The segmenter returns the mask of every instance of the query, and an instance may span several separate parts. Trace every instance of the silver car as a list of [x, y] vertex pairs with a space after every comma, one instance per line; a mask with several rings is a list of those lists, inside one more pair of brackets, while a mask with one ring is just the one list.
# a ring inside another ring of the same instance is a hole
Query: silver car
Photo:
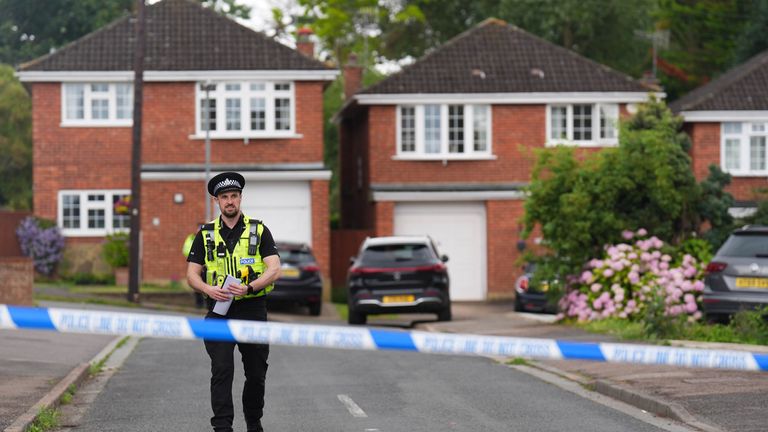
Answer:
[[733, 232], [717, 252], [707, 267], [704, 292], [702, 297], [705, 316], [712, 321], [725, 321], [733, 314], [743, 309], [752, 309], [763, 306], [768, 306], [768, 226], [746, 226]]

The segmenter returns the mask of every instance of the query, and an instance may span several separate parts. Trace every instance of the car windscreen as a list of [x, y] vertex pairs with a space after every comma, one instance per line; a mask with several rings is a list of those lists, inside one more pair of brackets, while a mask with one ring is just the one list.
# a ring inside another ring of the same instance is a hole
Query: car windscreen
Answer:
[[305, 263], [314, 262], [315, 260], [309, 251], [305, 249], [285, 248], [280, 247], [278, 250], [280, 257], [280, 261], [295, 264], [301, 264]]
[[731, 235], [719, 250], [717, 256], [740, 257], [753, 257], [768, 258], [768, 234], [764, 233], [741, 233]]
[[417, 265], [432, 264], [437, 263], [437, 258], [428, 246], [424, 244], [391, 244], [387, 245], [382, 245], [370, 246], [363, 251], [360, 264], [364, 266], [395, 267], [404, 267]]

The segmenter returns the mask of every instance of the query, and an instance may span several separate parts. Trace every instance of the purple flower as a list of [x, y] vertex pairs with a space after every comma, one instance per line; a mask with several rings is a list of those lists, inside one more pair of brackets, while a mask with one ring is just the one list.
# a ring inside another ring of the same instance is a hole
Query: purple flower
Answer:
[[642, 237], [646, 236], [648, 233], [646, 229], [642, 228], [640, 228], [637, 232], [637, 236]]
[[614, 275], [614, 271], [612, 269], [608, 268], [603, 271], [603, 276], [607, 278], [609, 278], [613, 276]]
[[634, 233], [633, 232], [628, 230], [624, 230], [622, 233], [622, 237], [627, 240], [629, 240], [633, 238], [634, 237]]

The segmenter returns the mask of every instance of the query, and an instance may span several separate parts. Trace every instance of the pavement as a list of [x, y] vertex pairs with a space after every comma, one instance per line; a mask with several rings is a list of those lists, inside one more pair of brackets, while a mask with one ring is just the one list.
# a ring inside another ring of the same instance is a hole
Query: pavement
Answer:
[[[727, 431], [764, 431], [768, 429], [768, 373], [712, 370], [581, 361], [549, 361], [530, 361], [522, 369], [534, 369], [542, 373], [553, 374], [579, 384], [584, 387], [649, 412], [679, 421], [695, 429], [708, 432]], [[0, 330], [0, 430], [7, 432], [22, 432], [42, 407], [56, 406], [61, 396], [70, 385], [76, 385], [88, 375], [88, 364], [107, 357], [120, 338], [109, 336], [67, 334], [26, 330]], [[516, 313], [511, 303], [454, 303], [452, 322], [436, 322], [433, 315], [399, 315], [370, 318], [370, 325], [409, 328], [439, 332], [562, 339], [580, 341], [615, 341], [613, 337], [592, 334], [577, 328], [555, 324], [553, 315]], [[321, 317], [309, 317], [303, 308], [283, 308], [269, 312], [271, 321], [337, 323], [340, 319], [334, 304], [324, 304]], [[768, 347], [675, 341], [681, 346], [768, 352]], [[66, 303], [42, 302], [40, 306], [114, 309], [108, 306]], [[187, 308], [186, 314], [200, 315], [194, 308]], [[160, 306], [150, 304], [142, 313]]]

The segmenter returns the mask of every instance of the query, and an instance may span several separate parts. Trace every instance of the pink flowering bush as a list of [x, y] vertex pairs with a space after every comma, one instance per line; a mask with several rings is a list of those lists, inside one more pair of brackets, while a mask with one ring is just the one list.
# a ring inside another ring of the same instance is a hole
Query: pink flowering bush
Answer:
[[704, 266], [690, 254], [670, 252], [671, 248], [655, 236], [648, 238], [646, 230], [641, 229], [636, 232], [624, 231], [621, 235], [627, 242], [604, 247], [605, 253], [600, 259], [593, 259], [587, 263], [585, 270], [571, 286], [569, 291], [560, 301], [561, 313], [558, 318], [574, 318], [580, 321], [591, 321], [609, 318], [623, 318], [637, 320], [644, 318], [651, 304], [658, 303], [663, 305], [659, 313], [667, 317], [686, 317], [690, 320], [699, 320], [702, 315], [699, 308], [701, 292], [704, 286], [702, 279]]

